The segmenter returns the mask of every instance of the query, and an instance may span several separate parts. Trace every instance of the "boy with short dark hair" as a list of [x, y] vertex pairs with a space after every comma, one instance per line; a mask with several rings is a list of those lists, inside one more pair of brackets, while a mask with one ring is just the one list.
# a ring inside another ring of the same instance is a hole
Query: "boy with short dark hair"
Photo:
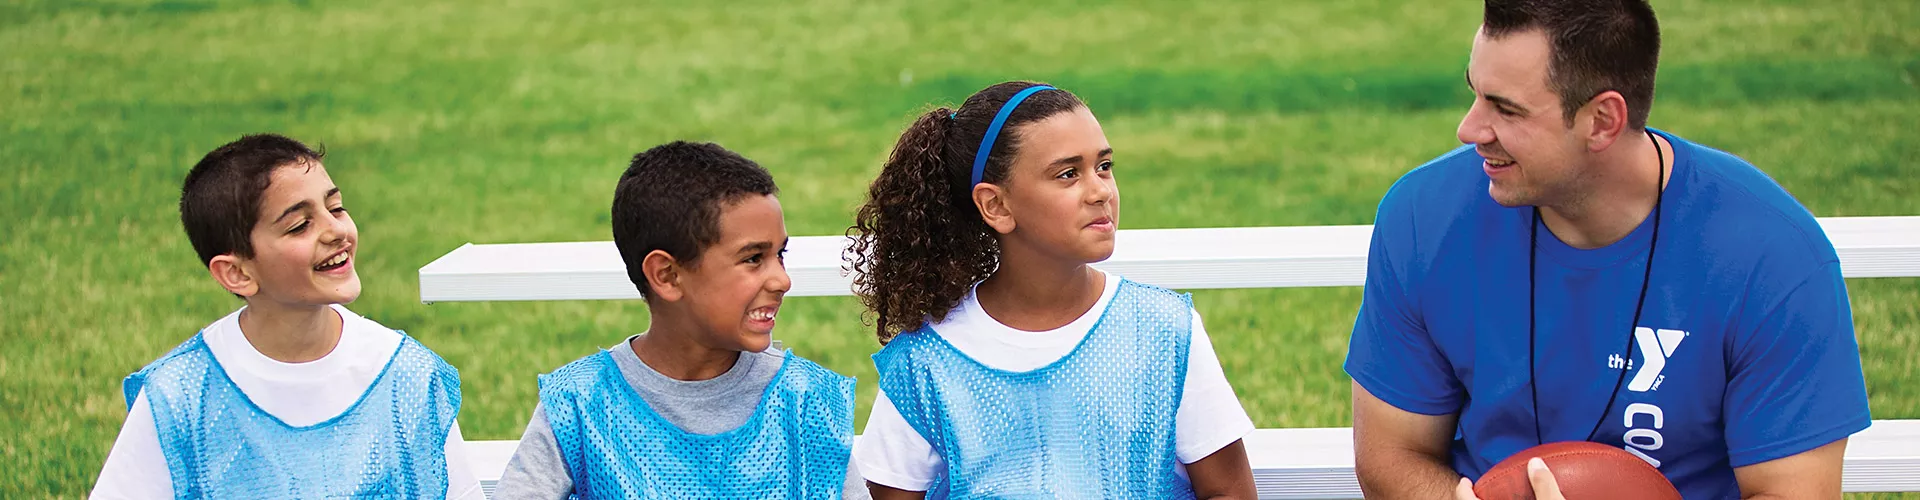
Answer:
[[716, 145], [674, 142], [637, 154], [617, 185], [612, 208], [612, 233], [629, 275], [646, 301], [652, 319], [648, 330], [540, 377], [540, 402], [495, 492], [495, 498], [814, 498], [865, 497], [864, 482], [850, 466], [854, 381], [789, 352], [769, 349], [778, 308], [791, 285], [782, 261], [788, 239], [774, 181], [760, 165]]
[[194, 249], [217, 283], [247, 303], [126, 379], [123, 387], [130, 410], [93, 491], [93, 498], [317, 498], [321, 497], [480, 498], [483, 493], [467, 462], [456, 418], [461, 403], [458, 371], [413, 339], [341, 307], [359, 297], [361, 285], [354, 268], [359, 244], [357, 229], [321, 160], [324, 154], [283, 135], [248, 135], [208, 153], [185, 178], [180, 205], [181, 219]]

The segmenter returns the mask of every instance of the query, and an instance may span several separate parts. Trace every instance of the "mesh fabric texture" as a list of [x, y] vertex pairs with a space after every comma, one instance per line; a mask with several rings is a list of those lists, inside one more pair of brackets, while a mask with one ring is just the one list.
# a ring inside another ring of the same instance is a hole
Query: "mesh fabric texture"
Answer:
[[928, 327], [898, 336], [874, 356], [881, 388], [906, 421], [928, 441], [947, 467], [926, 494], [929, 498], [1193, 498], [1191, 484], [1176, 473], [1175, 416], [1181, 399], [1191, 336], [1191, 300], [1187, 295], [1124, 280], [1097, 324], [1071, 352], [1051, 364], [1021, 373], [990, 368], [963, 354]]
[[845, 484], [853, 434], [853, 381], [788, 352], [755, 411], [739, 428], [708, 436], [686, 432], [653, 411], [622, 375], [608, 352], [600, 351], [540, 377], [540, 400], [575, 488], [573, 498], [748, 499], [773, 498], [840, 499]]
[[233, 383], [199, 334], [126, 379], [122, 387], [129, 406], [143, 391], [150, 405], [177, 498], [445, 498], [448, 483], [445, 443], [461, 404], [458, 372], [431, 351], [402, 333], [402, 342], [358, 402], [333, 419], [297, 428], [260, 409]]

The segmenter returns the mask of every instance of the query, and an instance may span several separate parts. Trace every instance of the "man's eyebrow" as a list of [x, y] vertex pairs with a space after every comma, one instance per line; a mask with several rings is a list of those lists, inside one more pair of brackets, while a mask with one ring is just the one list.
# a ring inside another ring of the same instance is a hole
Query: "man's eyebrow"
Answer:
[[[1528, 108], [1513, 100], [1496, 94], [1481, 94], [1482, 96], [1500, 106], [1511, 109], [1515, 113], [1519, 115], [1524, 116], [1528, 114]], [[1463, 70], [1463, 78], [1470, 90], [1475, 90], [1472, 81], [1470, 72]]]
[[1505, 97], [1493, 94], [1483, 94], [1486, 99], [1493, 102], [1497, 105], [1511, 109], [1513, 113], [1524, 116], [1528, 114], [1528, 108], [1512, 100]]

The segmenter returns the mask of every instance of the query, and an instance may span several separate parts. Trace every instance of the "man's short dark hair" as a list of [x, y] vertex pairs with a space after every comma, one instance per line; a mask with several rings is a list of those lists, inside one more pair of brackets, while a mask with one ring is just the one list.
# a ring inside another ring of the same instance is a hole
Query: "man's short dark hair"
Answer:
[[1619, 92], [1627, 104], [1629, 128], [1645, 128], [1653, 99], [1660, 41], [1657, 20], [1646, 0], [1486, 0], [1483, 25], [1485, 37], [1494, 38], [1532, 29], [1541, 29], [1550, 43], [1549, 84], [1562, 100], [1565, 119], [1571, 121], [1579, 108], [1596, 95], [1608, 90]]
[[719, 216], [726, 205], [747, 196], [777, 194], [777, 188], [770, 174], [756, 163], [716, 144], [676, 141], [636, 154], [617, 184], [612, 205], [612, 234], [630, 278], [644, 298], [652, 294], [642, 267], [645, 256], [655, 250], [663, 250], [684, 266], [693, 266], [699, 254], [719, 239]]
[[250, 234], [258, 220], [260, 206], [273, 172], [279, 167], [322, 160], [324, 153], [296, 140], [276, 134], [247, 135], [213, 150], [192, 167], [183, 184], [179, 207], [181, 220], [190, 242], [204, 265], [219, 255], [228, 254], [250, 259], [254, 254]]

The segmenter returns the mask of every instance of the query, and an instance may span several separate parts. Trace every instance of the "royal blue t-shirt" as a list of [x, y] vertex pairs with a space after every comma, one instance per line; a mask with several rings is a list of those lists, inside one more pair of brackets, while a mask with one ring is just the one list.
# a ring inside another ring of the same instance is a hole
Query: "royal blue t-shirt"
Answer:
[[[1740, 497], [1732, 469], [1794, 455], [1847, 437], [1871, 424], [1848, 299], [1835, 250], [1814, 217], [1782, 188], [1745, 160], [1656, 131], [1673, 144], [1674, 165], [1661, 210], [1661, 224], [1641, 320], [1630, 329], [1653, 234], [1652, 216], [1619, 242], [1589, 251], [1568, 246], [1542, 226], [1537, 243], [1535, 378], [1529, 374], [1529, 228], [1535, 222], [1532, 207], [1500, 207], [1489, 195], [1481, 157], [1470, 146], [1454, 150], [1406, 174], [1385, 194], [1376, 217], [1362, 307], [1355, 324], [1345, 369], [1367, 391], [1397, 408], [1424, 415], [1460, 415], [1452, 448], [1452, 467], [1476, 481], [1493, 464], [1536, 443], [1535, 407], [1528, 383], [1537, 380], [1539, 431], [1547, 442], [1585, 439], [1605, 412], [1593, 441], [1625, 448], [1655, 465], [1690, 499]], [[1611, 408], [1604, 408], [1623, 368], [1626, 377]]]

